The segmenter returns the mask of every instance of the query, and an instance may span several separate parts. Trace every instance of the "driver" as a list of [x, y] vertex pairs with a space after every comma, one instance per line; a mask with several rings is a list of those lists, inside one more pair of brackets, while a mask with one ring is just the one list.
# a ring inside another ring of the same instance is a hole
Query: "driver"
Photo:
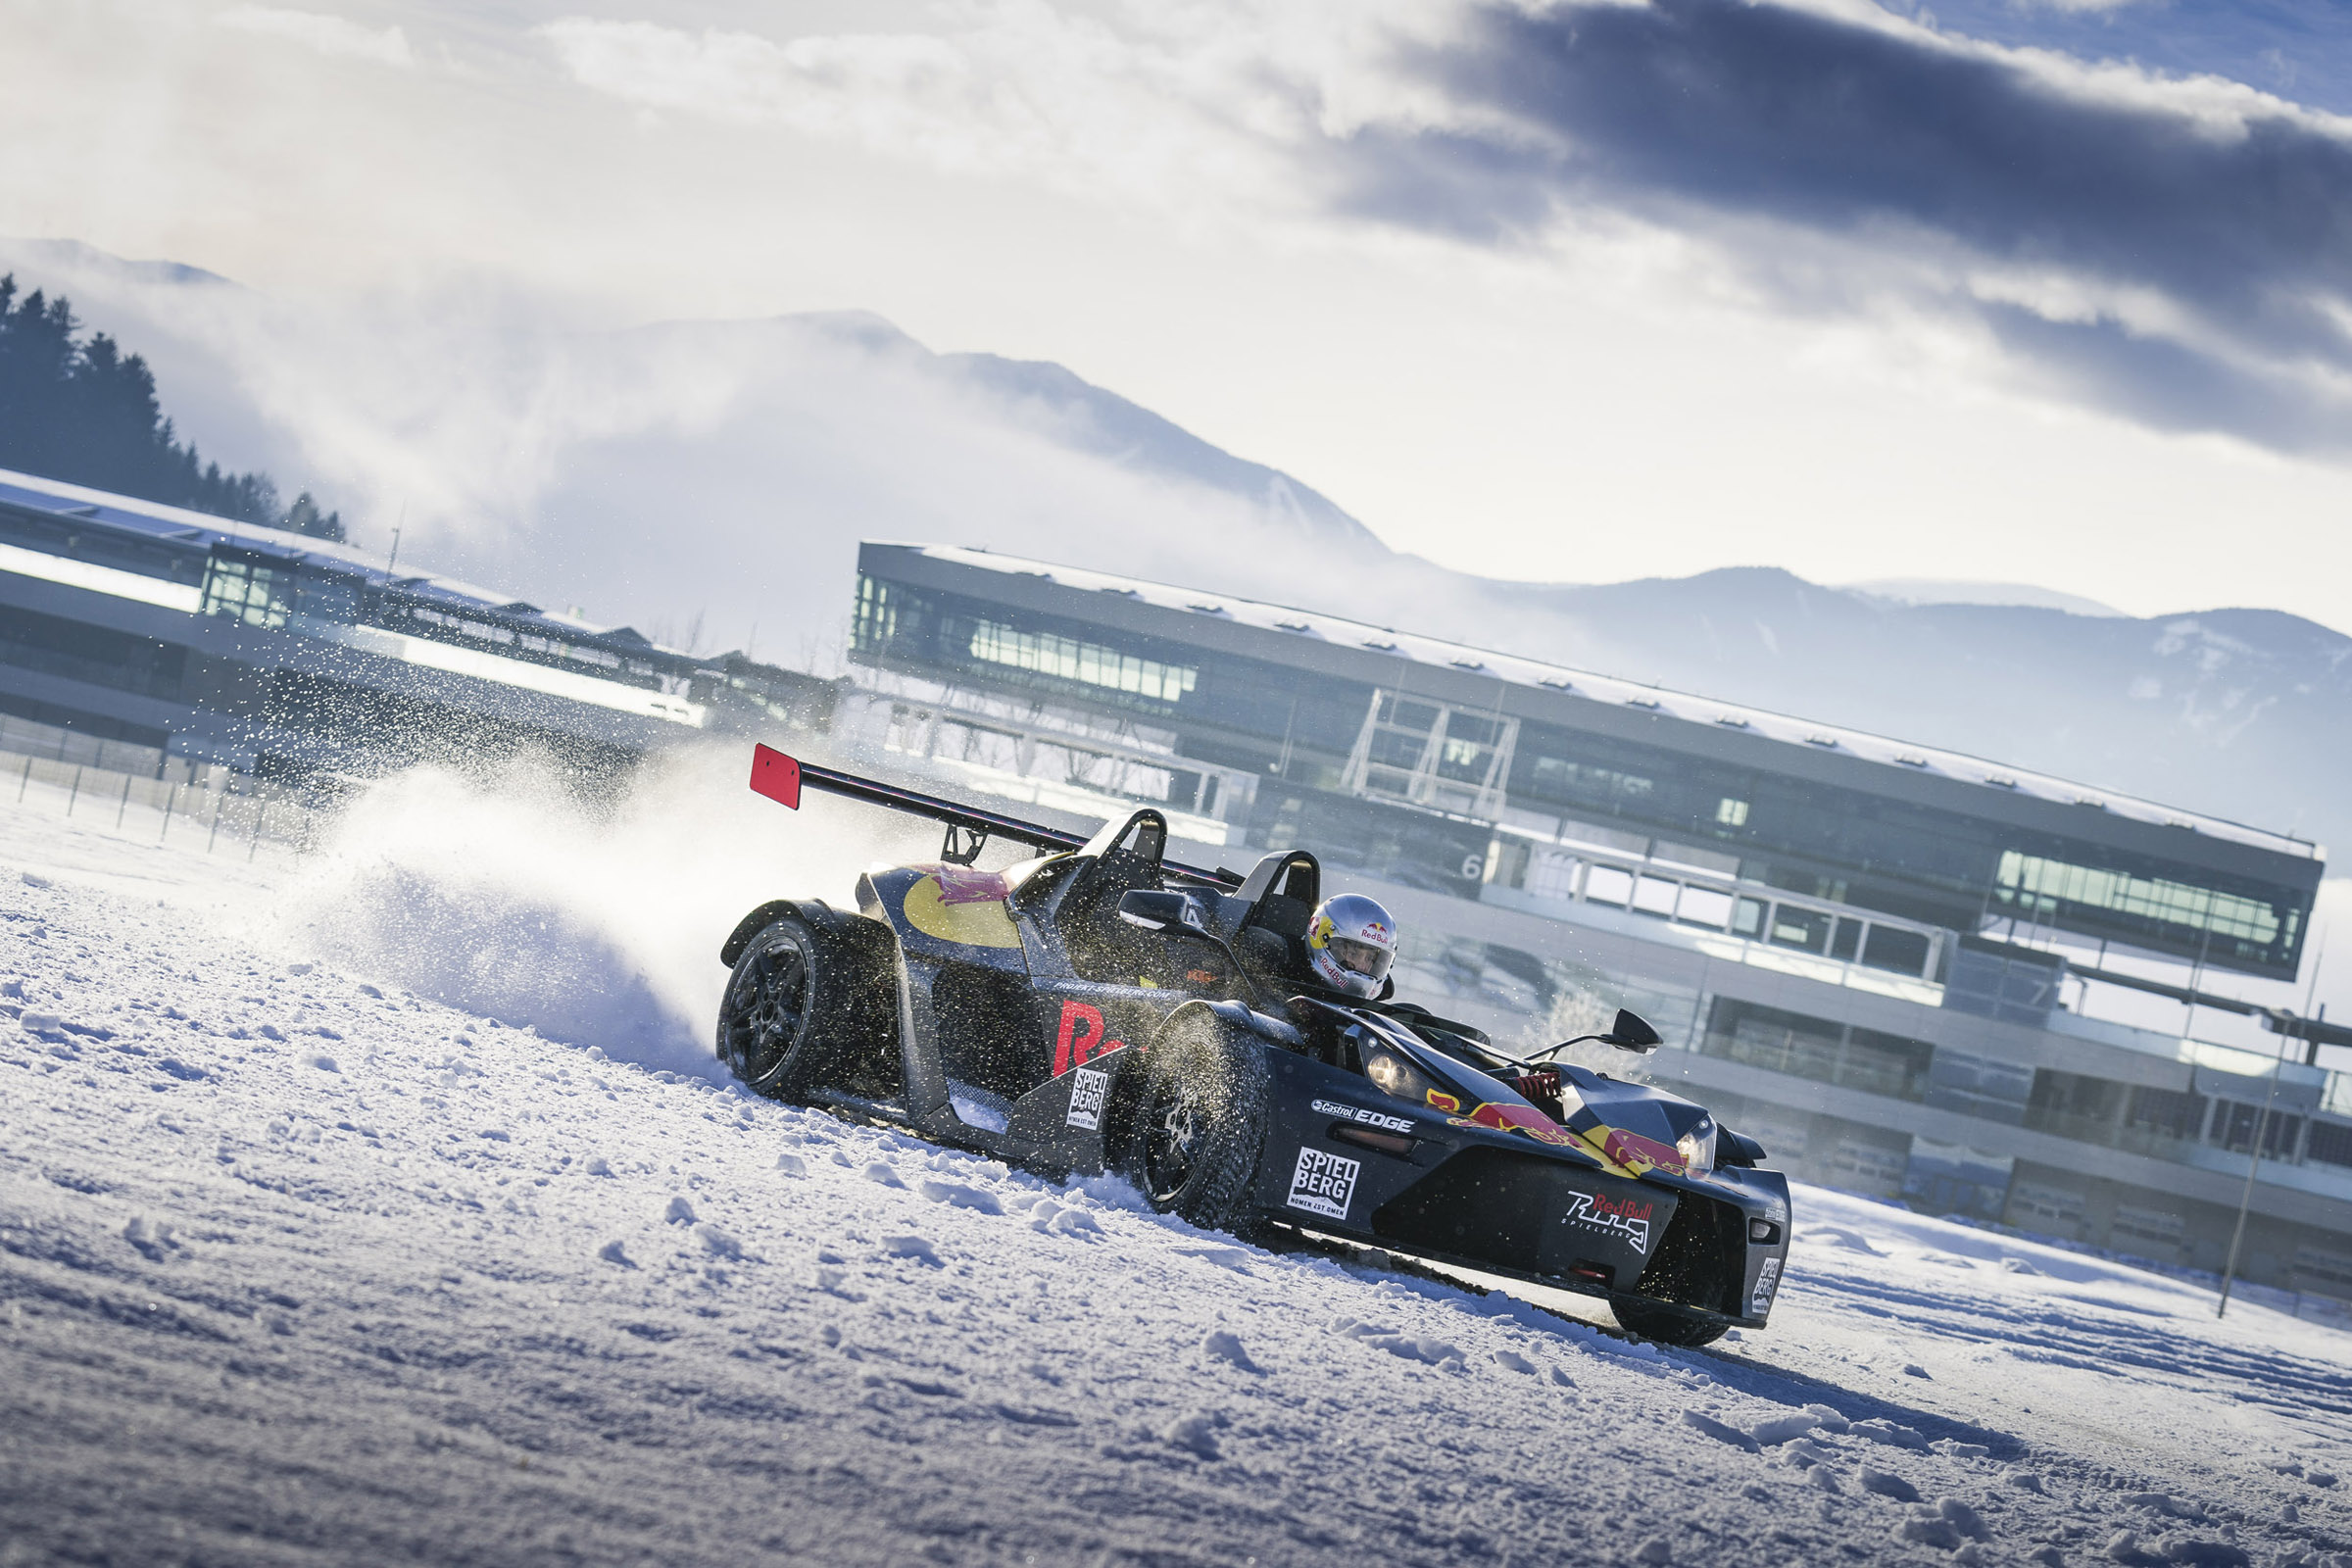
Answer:
[[1326, 899], [1312, 913], [1305, 940], [1306, 956], [1315, 980], [1333, 991], [1369, 1000], [1382, 996], [1397, 946], [1395, 923], [1383, 906], [1368, 897], [1350, 894]]

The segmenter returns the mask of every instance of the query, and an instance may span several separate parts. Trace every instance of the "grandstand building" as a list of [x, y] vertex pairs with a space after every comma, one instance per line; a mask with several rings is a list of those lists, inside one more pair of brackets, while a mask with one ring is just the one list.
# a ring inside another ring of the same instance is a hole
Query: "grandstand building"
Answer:
[[372, 771], [423, 757], [462, 763], [534, 749], [595, 775], [624, 767], [647, 751], [716, 729], [821, 723], [834, 696], [831, 685], [732, 655], [707, 660], [658, 646], [629, 627], [608, 628], [424, 572], [397, 572], [345, 546], [20, 474], [0, 472], [0, 713], [91, 745], [115, 743], [191, 766], [215, 765], [281, 781]]
[[[833, 743], [856, 760], [1088, 816], [1146, 801], [1166, 809], [1176, 832], [1244, 866], [1252, 851], [1302, 844], [1394, 906], [1409, 935], [1401, 985], [1510, 1039], [1581, 1033], [1622, 1001], [1652, 1018], [1673, 1048], [1651, 1059], [1804, 1178], [2182, 1266], [2223, 1268], [2251, 1163], [2256, 1165], [2240, 1275], [2320, 1298], [2352, 1298], [2352, 1083], [2314, 1064], [2319, 1043], [2352, 1044], [2352, 1032], [2277, 1013], [2230, 1047], [2196, 1038], [2193, 1022], [2260, 1011], [2215, 989], [2230, 977], [2289, 983], [2300, 973], [2325, 853], [2310, 843], [1964, 756], [1299, 611], [969, 550], [867, 543], [862, 549], [849, 644], [859, 689], [837, 713]], [[2149, 1030], [2092, 1016], [2101, 996], [2178, 1000], [2183, 1028]]]

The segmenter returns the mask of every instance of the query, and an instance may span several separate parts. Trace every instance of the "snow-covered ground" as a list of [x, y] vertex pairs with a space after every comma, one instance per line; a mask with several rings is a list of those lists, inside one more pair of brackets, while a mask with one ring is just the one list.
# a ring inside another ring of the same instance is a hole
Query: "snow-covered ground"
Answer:
[[2242, 1303], [2218, 1323], [2208, 1292], [1815, 1189], [1798, 1191], [1797, 1249], [1772, 1328], [1691, 1353], [1635, 1344], [1529, 1303], [1317, 1255], [1271, 1255], [1151, 1214], [1113, 1184], [1061, 1188], [989, 1162], [744, 1096], [711, 1073], [702, 1040], [720, 978], [714, 948], [742, 907], [770, 888], [841, 893], [854, 866], [901, 845], [808, 850], [854, 820], [744, 801], [732, 761], [677, 771], [591, 819], [544, 795], [414, 779], [362, 806], [331, 853], [249, 860], [31, 793], [0, 817], [0, 1563], [1295, 1563], [2352, 1562], [2352, 1338]]

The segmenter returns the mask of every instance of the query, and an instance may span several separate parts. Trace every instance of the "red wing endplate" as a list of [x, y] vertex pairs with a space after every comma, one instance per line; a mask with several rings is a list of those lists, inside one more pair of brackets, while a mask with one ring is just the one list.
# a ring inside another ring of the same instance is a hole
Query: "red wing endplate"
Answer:
[[798, 809], [801, 796], [801, 765], [797, 760], [763, 744], [755, 745], [750, 784], [751, 790], [793, 809]]

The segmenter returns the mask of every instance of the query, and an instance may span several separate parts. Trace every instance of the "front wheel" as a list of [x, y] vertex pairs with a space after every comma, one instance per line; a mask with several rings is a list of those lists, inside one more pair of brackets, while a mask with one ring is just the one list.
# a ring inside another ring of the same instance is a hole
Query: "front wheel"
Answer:
[[1246, 1236], [1253, 1229], [1250, 1191], [1270, 1123], [1270, 1081], [1258, 1041], [1200, 1007], [1179, 1011], [1154, 1041], [1143, 1066], [1144, 1080], [1121, 1166], [1157, 1212], [1173, 1212], [1199, 1226]]
[[718, 1014], [716, 1050], [734, 1076], [758, 1093], [780, 1099], [797, 1099], [864, 1052], [895, 1045], [889, 975], [846, 939], [821, 929], [796, 914], [783, 914], [764, 927], [745, 946], [729, 978]]
[[1714, 1342], [1727, 1332], [1728, 1325], [1695, 1319], [1648, 1302], [1625, 1298], [1611, 1298], [1609, 1304], [1621, 1327], [1638, 1337], [1681, 1348], [1698, 1348]]

